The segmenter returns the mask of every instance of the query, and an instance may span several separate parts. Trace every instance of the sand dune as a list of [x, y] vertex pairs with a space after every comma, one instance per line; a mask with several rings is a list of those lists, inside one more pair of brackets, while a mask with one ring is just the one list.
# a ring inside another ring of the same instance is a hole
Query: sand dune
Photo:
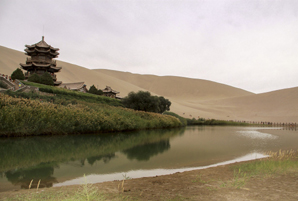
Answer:
[[140, 87], [157, 94], [177, 99], [200, 100], [207, 100], [223, 98], [243, 96], [253, 94], [250, 92], [246, 91], [226, 85], [213, 82], [205, 80], [170, 76], [142, 75], [116, 71], [101, 69], [94, 70], [94, 71], [103, 73], [122, 80]]
[[[107, 85], [120, 92], [120, 96], [124, 97], [131, 91], [137, 91], [142, 90], [149, 91], [153, 94], [163, 96], [167, 98], [172, 102], [171, 111], [179, 114], [185, 117], [199, 117], [232, 120], [259, 121], [290, 122], [298, 122], [298, 87], [289, 89], [285, 89], [261, 94], [256, 94], [237, 88], [223, 84], [205, 80], [170, 76], [141, 75], [132, 73], [101, 69], [92, 70], [79, 66], [57, 60], [58, 66], [62, 66], [61, 72], [57, 74], [58, 80], [65, 82], [63, 83], [84, 81], [88, 88], [93, 84], [97, 87], [102, 89]], [[0, 46], [0, 73], [10, 75], [15, 69], [19, 67], [19, 63], [24, 63], [26, 59], [26, 55], [22, 52]]]

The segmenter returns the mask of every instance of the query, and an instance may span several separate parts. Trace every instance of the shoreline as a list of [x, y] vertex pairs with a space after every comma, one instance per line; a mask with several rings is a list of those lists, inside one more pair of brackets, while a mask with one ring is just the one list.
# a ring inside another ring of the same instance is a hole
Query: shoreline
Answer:
[[205, 166], [195, 167], [182, 168], [172, 169], [164, 169], [142, 170], [134, 170], [126, 172], [119, 172], [111, 174], [98, 175], [94, 175], [94, 174], [70, 180], [60, 183], [54, 184], [53, 188], [54, 187], [57, 187], [75, 185], [79, 185], [83, 184], [85, 180], [92, 184], [115, 181], [116, 180], [123, 180], [123, 175], [124, 175], [132, 179], [139, 179], [147, 177], [152, 177], [169, 175], [177, 173], [181, 173], [196, 170], [206, 169], [214, 167], [218, 167], [220, 166], [234, 164], [239, 162], [243, 162], [256, 160], [268, 157], [270, 156], [262, 154], [254, 152], [256, 153], [252, 153], [230, 160], [209, 165]]
[[296, 170], [294, 174], [280, 174], [276, 173], [270, 176], [253, 176], [245, 180], [241, 177], [235, 179], [235, 167], [238, 173], [237, 166], [259, 162], [267, 159], [253, 159], [255, 160], [245, 161], [211, 167], [204, 169], [199, 169], [182, 172], [178, 172], [166, 175], [127, 179], [117, 180], [91, 184], [75, 185], [36, 189], [25, 190], [23, 189], [17, 191], [5, 192], [0, 193], [0, 200], [11, 200], [10, 198], [18, 197], [18, 200], [31, 200], [32, 196], [36, 200], [44, 200], [44, 198], [51, 200], [57, 200], [57, 196], [63, 195], [63, 199], [67, 199], [69, 195], [80, 191], [86, 187], [90, 191], [90, 195], [95, 188], [98, 192], [95, 198], [89, 200], [96, 200], [103, 195], [104, 200], [196, 200], [201, 200], [205, 201], [214, 200], [265, 200], [297, 200], [298, 197], [297, 188], [295, 184], [298, 178], [298, 171]]
[[[235, 163], [224, 164], [220, 163], [197, 169], [189, 169], [183, 172], [174, 172], [164, 175], [150, 175], [152, 176], [143, 175], [139, 178], [125, 179], [122, 174], [122, 179], [111, 181], [106, 181], [99, 183], [93, 183], [92, 186], [95, 187], [105, 194], [114, 197], [124, 196], [129, 199], [137, 197], [137, 200], [169, 200], [168, 198], [174, 199], [180, 196], [192, 199], [189, 200], [198, 200], [196, 196], [199, 196], [200, 200], [224, 200], [228, 198], [245, 198], [250, 201], [251, 196], [257, 196], [254, 200], [261, 200], [264, 195], [268, 198], [280, 197], [274, 200], [278, 200], [285, 196], [282, 190], [286, 191], [287, 196], [291, 196], [289, 200], [297, 200], [298, 196], [295, 183], [298, 179], [298, 173], [285, 175], [274, 175], [268, 178], [264, 178], [252, 177], [245, 186], [240, 188], [222, 187], [222, 185], [226, 184], [235, 179], [235, 172], [231, 169], [239, 164], [252, 163], [262, 160], [258, 158], [247, 161], [234, 161]], [[82, 188], [82, 185], [77, 185], [60, 186], [56, 186], [49, 188], [43, 188], [38, 190], [34, 189], [22, 189], [14, 191], [0, 192], [0, 200], [10, 197], [19, 196], [28, 196], [29, 194], [66, 193], [72, 193], [77, 191]], [[297, 135], [298, 133], [290, 130], [268, 129], [260, 129], [263, 133], [267, 133], [277, 135]], [[119, 188], [122, 182], [125, 182], [123, 193]], [[280, 189], [274, 193], [269, 189]], [[90, 182], [88, 176], [83, 178]], [[131, 176], [128, 172], [126, 176]], [[288, 185], [292, 185], [289, 190]]]

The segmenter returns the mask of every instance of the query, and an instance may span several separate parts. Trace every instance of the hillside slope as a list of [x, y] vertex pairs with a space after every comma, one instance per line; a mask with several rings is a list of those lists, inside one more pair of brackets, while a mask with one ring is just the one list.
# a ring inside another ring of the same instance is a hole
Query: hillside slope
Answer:
[[237, 88], [222, 84], [210, 81], [198, 79], [194, 79], [181, 77], [171, 76], [163, 76], [147, 75], [133, 74], [128, 72], [124, 72], [102, 69], [97, 69], [93, 71], [104, 73], [104, 74], [108, 75], [130, 83], [139, 87], [160, 95], [161, 95], [177, 99], [200, 100], [207, 100], [225, 98], [236, 97], [248, 95], [252, 95], [253, 93]]
[[[232, 120], [261, 121], [290, 122], [298, 122], [298, 88], [285, 89], [261, 94], [254, 94], [250, 92], [223, 84], [205, 80], [185, 78], [181, 77], [167, 76], [143, 75], [103, 69], [92, 70], [76, 65], [60, 61], [57, 61], [58, 66], [62, 66], [61, 72], [57, 74], [58, 79], [66, 83], [84, 81], [88, 88], [93, 84], [97, 87], [102, 89], [107, 85], [120, 92], [120, 96], [125, 97], [129, 92], [142, 90], [149, 91], [153, 94], [164, 96], [172, 101], [171, 111], [179, 114], [185, 117], [199, 117]], [[10, 75], [15, 69], [19, 67], [19, 63], [23, 63], [26, 59], [26, 55], [22, 52], [0, 46], [0, 73]]]

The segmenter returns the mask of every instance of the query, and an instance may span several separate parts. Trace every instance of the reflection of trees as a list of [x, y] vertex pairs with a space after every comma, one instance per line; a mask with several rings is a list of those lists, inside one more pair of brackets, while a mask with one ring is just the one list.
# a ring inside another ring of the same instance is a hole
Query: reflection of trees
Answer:
[[129, 149], [122, 151], [122, 152], [126, 154], [128, 159], [136, 159], [139, 161], [144, 161], [148, 160], [153, 156], [162, 153], [170, 148], [170, 144], [169, 140], [165, 140], [157, 142], [145, 144], [143, 145], [139, 145]]
[[18, 186], [20, 185], [22, 189], [23, 188], [28, 189], [31, 181], [32, 179], [33, 181], [31, 185], [31, 188], [37, 188], [38, 182], [40, 180], [39, 188], [49, 187], [53, 187], [53, 183], [57, 183], [56, 177], [52, 177], [52, 176], [54, 172], [54, 165], [46, 164], [41, 164], [39, 166], [27, 169], [13, 170], [8, 171], [4, 174], [7, 178], [13, 185]]
[[[89, 158], [90, 163], [92, 164], [102, 156], [106, 156], [112, 153], [118, 152], [122, 150], [126, 150], [150, 142], [158, 142], [162, 140], [167, 140], [175, 136], [182, 135], [184, 132], [185, 128], [181, 128], [177, 129], [146, 130], [135, 132], [129, 132], [113, 134], [87, 135], [75, 135], [43, 137], [39, 136], [27, 138], [17, 139], [13, 138], [9, 139], [0, 139], [0, 154], [1, 158], [0, 163], [0, 172], [5, 172], [16, 167], [21, 168], [25, 168], [31, 165], [35, 167], [39, 164], [56, 161], [56, 163], [81, 160], [81, 165], [84, 167], [85, 159]], [[107, 161], [112, 159], [108, 157], [102, 160]], [[92, 157], [99, 157], [97, 159]]]
[[115, 157], [115, 153], [112, 153], [110, 154], [98, 156], [88, 157], [87, 160], [90, 165], [92, 165], [97, 161], [103, 160], [104, 163], [108, 163], [111, 159]]

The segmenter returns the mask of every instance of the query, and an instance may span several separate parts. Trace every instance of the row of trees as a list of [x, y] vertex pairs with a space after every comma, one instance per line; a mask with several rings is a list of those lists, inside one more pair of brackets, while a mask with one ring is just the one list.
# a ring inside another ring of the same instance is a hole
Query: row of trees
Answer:
[[[39, 75], [35, 73], [31, 75], [28, 79], [28, 81], [43, 84], [53, 86], [54, 84], [54, 82], [50, 73], [46, 72], [44, 74], [40, 75]], [[11, 79], [13, 80], [17, 79], [20, 80], [24, 80], [25, 78], [25, 77], [22, 70], [19, 68], [17, 68], [11, 75]]]
[[147, 91], [140, 91], [136, 93], [134, 92], [130, 92], [127, 97], [123, 98], [122, 102], [125, 107], [130, 108], [135, 110], [139, 110], [149, 112], [162, 113], [170, 110], [171, 102], [167, 99], [166, 99], [162, 96], [153, 96]]

